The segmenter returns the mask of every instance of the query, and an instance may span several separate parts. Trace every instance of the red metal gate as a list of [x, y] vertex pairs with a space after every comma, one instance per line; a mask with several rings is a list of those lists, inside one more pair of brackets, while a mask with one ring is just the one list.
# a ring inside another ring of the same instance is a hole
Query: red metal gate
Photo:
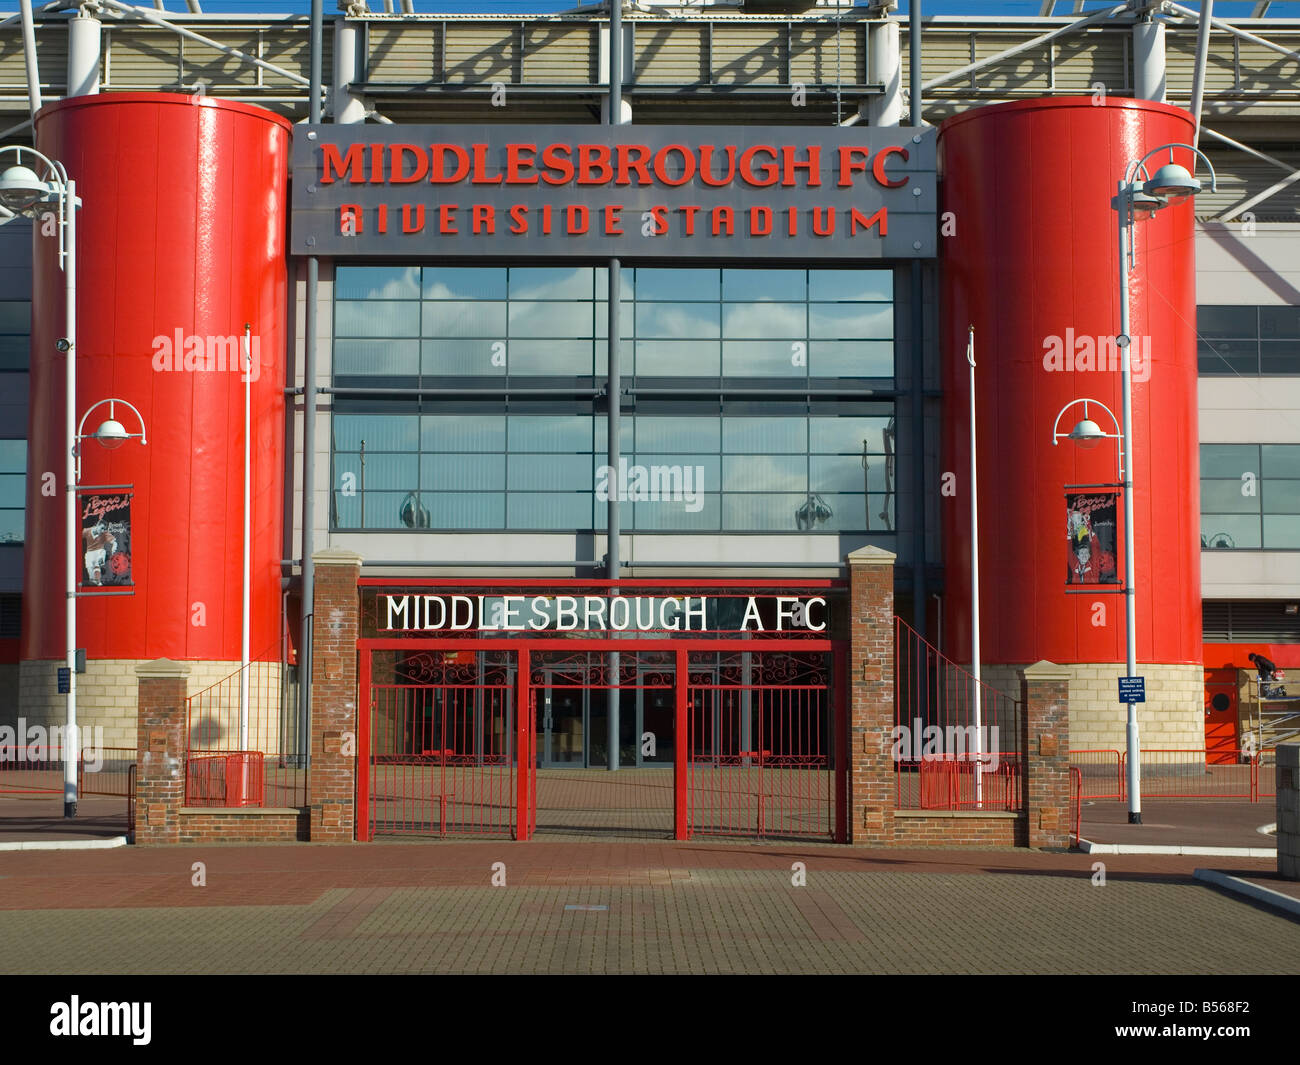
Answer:
[[[377, 834], [516, 836], [520, 813], [516, 700], [517, 662], [514, 653], [423, 649], [400, 651], [362, 651], [362, 690], [369, 693], [359, 741], [359, 838], [370, 839]], [[530, 752], [525, 746], [523, 762], [527, 764]]]
[[747, 651], [689, 652], [688, 802], [690, 834], [835, 840], [837, 836], [836, 712], [831, 652]]

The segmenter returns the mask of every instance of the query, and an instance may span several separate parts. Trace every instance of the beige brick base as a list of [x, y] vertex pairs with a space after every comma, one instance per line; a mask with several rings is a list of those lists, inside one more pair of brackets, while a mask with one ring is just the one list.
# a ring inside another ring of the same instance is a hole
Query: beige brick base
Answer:
[[[1204, 675], [1202, 665], [1138, 664], [1138, 674], [1146, 678], [1147, 703], [1137, 705], [1141, 743], [1143, 749], [1200, 749], [1204, 747]], [[1070, 746], [1072, 750], [1107, 749], [1123, 750], [1126, 745], [1126, 709], [1118, 700], [1117, 679], [1127, 671], [1122, 663], [1087, 663], [1061, 666], [1069, 672], [1069, 710]], [[986, 665], [982, 667], [982, 681], [995, 689], [1018, 698], [1020, 665]]]

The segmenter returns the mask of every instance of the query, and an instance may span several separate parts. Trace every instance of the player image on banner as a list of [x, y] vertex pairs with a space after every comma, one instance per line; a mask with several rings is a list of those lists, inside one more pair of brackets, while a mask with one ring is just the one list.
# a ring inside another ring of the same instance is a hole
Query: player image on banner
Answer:
[[115, 587], [132, 586], [130, 494], [88, 494], [80, 497], [83, 564], [80, 584], [84, 587]]
[[1114, 492], [1084, 494], [1067, 494], [1067, 584], [1119, 584], [1116, 561], [1117, 524], [1116, 515], [1118, 494]]

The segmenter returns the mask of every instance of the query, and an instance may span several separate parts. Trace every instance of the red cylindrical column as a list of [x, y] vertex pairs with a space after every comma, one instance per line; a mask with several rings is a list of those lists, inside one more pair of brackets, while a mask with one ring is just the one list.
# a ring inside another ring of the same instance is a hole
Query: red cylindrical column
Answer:
[[[286, 305], [285, 214], [289, 123], [265, 110], [236, 102], [162, 93], [122, 93], [69, 99], [43, 107], [35, 122], [39, 150], [64, 164], [84, 204], [78, 213], [77, 417], [102, 398], [127, 399], [142, 413], [149, 439], [106, 452], [93, 441], [84, 443], [81, 484], [134, 484], [131, 550], [135, 595], [78, 599], [78, 641], [92, 659], [173, 659], [236, 660], [240, 657], [243, 499], [244, 385], [240, 343], [247, 322], [253, 335], [251, 654], [278, 659], [283, 525], [284, 365]], [[22, 658], [59, 659], [64, 653], [64, 556], [65, 359], [54, 352], [62, 321], [63, 283], [54, 239], [42, 237], [37, 226], [34, 278], [28, 513]], [[43, 471], [54, 472], [59, 490], [54, 496], [42, 494]], [[101, 407], [86, 423], [90, 433], [108, 412]], [[117, 417], [136, 433], [135, 419], [119, 410]]]
[[[969, 656], [970, 638], [968, 327], [976, 328], [982, 659], [988, 663], [1111, 663], [1125, 660], [1124, 598], [1114, 594], [1067, 594], [1066, 484], [1116, 482], [1117, 441], [1084, 452], [1068, 441], [1052, 446], [1052, 422], [1073, 398], [1098, 399], [1122, 419], [1121, 376], [1112, 344], [1120, 325], [1117, 217], [1110, 203], [1128, 164], [1166, 142], [1191, 142], [1194, 123], [1185, 111], [1160, 103], [1112, 98], [1099, 105], [1087, 97], [1017, 102], [972, 110], [943, 123], [939, 142], [942, 207], [948, 234], [943, 241], [944, 471], [955, 473], [956, 494], [942, 499], [946, 574], [945, 651], [962, 661]], [[1130, 276], [1131, 332], [1140, 348], [1133, 379], [1134, 508], [1137, 654], [1140, 663], [1200, 663], [1201, 636], [1193, 206], [1184, 203], [1136, 224], [1136, 265]], [[1065, 433], [1083, 416], [1077, 407], [1061, 420]], [[1093, 412], [1094, 421], [1115, 432], [1105, 413]], [[1190, 151], [1179, 150], [1176, 160], [1191, 169]], [[1169, 158], [1167, 151], [1147, 165], [1153, 170]], [[1121, 504], [1117, 547], [1123, 545]]]

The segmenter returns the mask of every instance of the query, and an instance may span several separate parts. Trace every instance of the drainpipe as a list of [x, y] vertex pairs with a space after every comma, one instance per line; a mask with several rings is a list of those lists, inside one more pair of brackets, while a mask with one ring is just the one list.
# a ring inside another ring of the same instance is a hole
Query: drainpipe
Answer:
[[[914, 259], [911, 264], [910, 292], [912, 329], [912, 401], [911, 405], [913, 462], [914, 528], [912, 553], [913, 559], [913, 627], [922, 638], [926, 637], [926, 508], [924, 401], [923, 393], [925, 368], [924, 349], [923, 271], [921, 262]], [[921, 0], [912, 0], [909, 13], [909, 61], [911, 126], [919, 129], [922, 124]]]
[[[617, 484], [618, 491], [611, 494], [607, 511], [607, 574], [616, 581], [620, 573], [620, 502], [624, 489], [621, 480], [616, 480], [619, 468], [621, 407], [620, 331], [621, 260], [613, 256], [608, 262], [608, 365], [607, 462], [611, 471], [610, 482]], [[610, 0], [609, 89], [606, 117], [609, 125], [621, 125], [622, 116], [622, 41], [621, 0]], [[616, 650], [608, 655], [609, 671], [607, 766], [612, 771], [619, 769], [620, 749], [620, 692], [619, 688], [620, 656]], [[616, 586], [610, 586], [611, 604], [618, 591]]]

